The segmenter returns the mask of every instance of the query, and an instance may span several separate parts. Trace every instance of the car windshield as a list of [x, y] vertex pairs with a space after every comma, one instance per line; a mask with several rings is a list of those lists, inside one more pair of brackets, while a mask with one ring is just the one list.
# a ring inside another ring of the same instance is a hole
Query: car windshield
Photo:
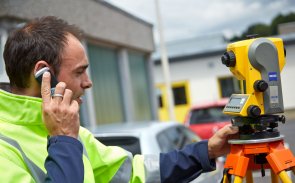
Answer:
[[192, 132], [186, 128], [182, 126], [178, 126], [180, 127], [175, 127], [169, 128], [163, 131], [157, 135], [157, 139], [161, 152], [165, 153], [171, 151], [175, 149], [182, 149], [185, 145], [190, 144], [194, 142], [198, 142], [200, 139]]
[[191, 111], [190, 120], [190, 124], [197, 124], [211, 122], [219, 122], [228, 121], [230, 120], [230, 116], [223, 114], [223, 108], [225, 108], [221, 106], [219, 107], [213, 107], [201, 109], [198, 109]]

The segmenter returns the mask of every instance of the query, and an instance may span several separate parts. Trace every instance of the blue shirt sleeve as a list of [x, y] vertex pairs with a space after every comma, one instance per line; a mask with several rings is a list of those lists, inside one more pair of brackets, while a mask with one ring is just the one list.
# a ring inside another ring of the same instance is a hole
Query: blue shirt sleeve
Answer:
[[160, 167], [161, 183], [173, 183], [188, 182], [193, 180], [198, 177], [202, 173], [207, 172], [215, 170], [215, 160], [213, 159], [210, 160], [208, 154], [208, 141], [204, 140], [197, 143], [194, 143], [186, 146], [180, 150], [176, 150], [166, 153], [160, 153]]
[[53, 136], [48, 139], [48, 146], [47, 144], [48, 156], [45, 162], [45, 167], [47, 171], [47, 175], [45, 181], [47, 183], [82, 183], [84, 180], [84, 167], [82, 158], [83, 154], [83, 147], [81, 143], [77, 139], [67, 136]]

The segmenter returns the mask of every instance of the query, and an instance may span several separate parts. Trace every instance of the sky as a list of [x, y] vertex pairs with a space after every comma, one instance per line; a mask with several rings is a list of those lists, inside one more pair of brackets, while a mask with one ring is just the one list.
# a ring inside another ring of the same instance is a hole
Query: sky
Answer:
[[[221, 34], [228, 38], [240, 34], [247, 29], [248, 26], [257, 23], [264, 23], [269, 24], [274, 17], [280, 13], [285, 14], [292, 12], [295, 12], [295, 0], [158, 0], [160, 7], [165, 41], [170, 41], [184, 39], [192, 37], [200, 37], [204, 35]], [[157, 43], [159, 39], [157, 26], [155, 6], [155, 0], [104, 0], [154, 25], [154, 30], [155, 42]]]

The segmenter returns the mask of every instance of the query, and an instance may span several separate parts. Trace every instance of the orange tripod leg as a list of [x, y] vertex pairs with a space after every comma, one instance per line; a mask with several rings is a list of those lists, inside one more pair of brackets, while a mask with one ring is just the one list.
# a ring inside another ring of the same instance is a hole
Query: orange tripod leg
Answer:
[[[290, 150], [285, 148], [284, 144], [282, 139], [275, 141], [268, 141], [260, 143], [231, 144], [231, 151], [227, 158], [225, 163], [224, 168], [228, 170], [228, 174], [235, 176], [234, 183], [242, 183], [245, 176], [247, 183], [253, 183], [253, 179], [252, 174], [249, 170], [253, 170], [257, 169], [257, 164], [255, 164], [254, 158], [260, 155], [264, 156], [267, 160], [266, 167], [268, 170], [270, 167], [271, 171], [272, 183], [278, 183], [278, 177], [284, 183], [292, 183], [291, 179], [286, 172], [286, 170], [291, 169], [295, 175], [295, 158]], [[227, 179], [222, 183], [226, 183]]]
[[277, 174], [283, 183], [292, 183], [292, 182], [285, 170], [292, 168], [292, 170], [294, 170], [295, 164], [295, 158], [292, 153], [289, 149], [285, 149], [283, 142], [284, 141], [280, 141], [276, 142], [273, 142], [269, 144], [270, 149], [270, 153], [266, 158], [275, 174]]
[[235, 176], [245, 177], [247, 170], [249, 162], [249, 158], [245, 157], [243, 151], [243, 146], [241, 145], [232, 145], [230, 154], [227, 156], [226, 161], [224, 167], [225, 168], [229, 170], [228, 173]]

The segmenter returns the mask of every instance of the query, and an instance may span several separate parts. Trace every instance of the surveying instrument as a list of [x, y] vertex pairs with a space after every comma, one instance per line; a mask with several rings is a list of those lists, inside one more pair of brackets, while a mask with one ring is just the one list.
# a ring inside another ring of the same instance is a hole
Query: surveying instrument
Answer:
[[291, 169], [295, 175], [295, 158], [290, 150], [284, 147], [284, 138], [277, 129], [279, 122], [285, 123], [285, 116], [277, 114], [284, 112], [283, 100], [280, 74], [285, 64], [285, 51], [282, 39], [278, 38], [250, 38], [250, 39], [229, 44], [226, 52], [221, 56], [222, 63], [228, 67], [233, 74], [241, 82], [241, 94], [232, 94], [228, 103], [222, 111], [226, 114], [234, 117], [230, 120], [234, 126], [238, 126], [239, 130], [239, 139], [232, 139], [228, 141], [231, 147], [230, 152], [225, 161], [222, 183], [231, 183], [231, 175], [234, 175], [234, 183], [242, 183], [245, 177], [247, 183], [253, 183], [253, 178], [252, 171], [260, 169], [262, 176], [265, 176], [265, 169], [270, 169], [271, 175], [272, 183], [277, 183], [279, 179], [284, 183], [291, 183], [292, 181], [286, 172]]

